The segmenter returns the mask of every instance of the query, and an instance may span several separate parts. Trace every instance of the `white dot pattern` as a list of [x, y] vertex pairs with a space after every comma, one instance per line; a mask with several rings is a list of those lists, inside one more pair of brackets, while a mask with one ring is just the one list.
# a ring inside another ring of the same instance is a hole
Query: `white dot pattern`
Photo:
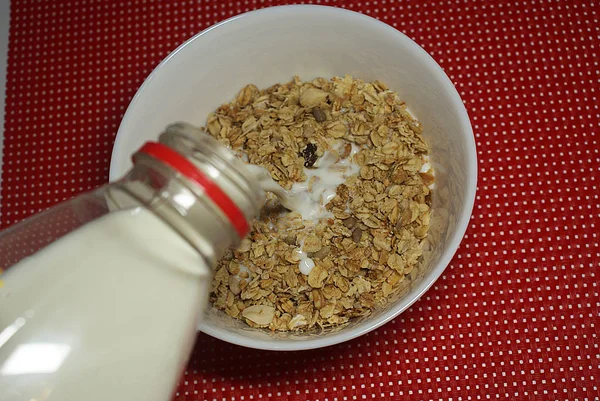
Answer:
[[[328, 1], [312, 2], [345, 7], [371, 15], [399, 29], [419, 43], [440, 63], [460, 91], [473, 123], [479, 155], [479, 186], [471, 225], [455, 258], [437, 284], [412, 308], [384, 327], [353, 341], [317, 351], [276, 353], [244, 349], [201, 335], [174, 400], [212, 400], [305, 399], [324, 401], [376, 399], [435, 400], [535, 399], [540, 400], [598, 400], [600, 375], [599, 218], [600, 113], [598, 97], [599, 85], [600, 7], [596, 0], [561, 1], [531, 0], [492, 2], [484, 0]], [[144, 78], [167, 53], [196, 32], [226, 18], [252, 9], [287, 3], [267, 0], [213, 1], [53, 1], [12, 1], [7, 86], [3, 187], [0, 208], [0, 226], [5, 227], [55, 203], [106, 182], [113, 139], [124, 110]]]

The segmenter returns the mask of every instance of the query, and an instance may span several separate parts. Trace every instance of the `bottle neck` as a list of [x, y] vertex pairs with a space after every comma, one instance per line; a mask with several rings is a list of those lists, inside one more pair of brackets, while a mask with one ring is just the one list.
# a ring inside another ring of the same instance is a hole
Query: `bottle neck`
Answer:
[[135, 204], [145, 206], [168, 224], [194, 247], [212, 268], [229, 248], [236, 247], [248, 231], [253, 219], [258, 215], [265, 199], [264, 191], [246, 170], [243, 163], [225, 147], [208, 135], [188, 125], [176, 124], [171, 126], [161, 135], [159, 143], [147, 143], [133, 157], [134, 166], [123, 179], [109, 187], [108, 196], [116, 208], [129, 208]]

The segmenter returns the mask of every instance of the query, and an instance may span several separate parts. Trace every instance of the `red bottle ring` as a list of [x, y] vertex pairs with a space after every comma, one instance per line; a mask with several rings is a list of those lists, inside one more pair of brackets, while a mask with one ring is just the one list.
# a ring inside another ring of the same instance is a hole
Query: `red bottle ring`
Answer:
[[191, 162], [182, 155], [165, 145], [157, 142], [148, 142], [143, 145], [139, 151], [156, 159], [175, 170], [201, 187], [208, 198], [222, 211], [236, 231], [241, 239], [248, 233], [249, 227], [246, 218], [242, 212], [226, 193]]

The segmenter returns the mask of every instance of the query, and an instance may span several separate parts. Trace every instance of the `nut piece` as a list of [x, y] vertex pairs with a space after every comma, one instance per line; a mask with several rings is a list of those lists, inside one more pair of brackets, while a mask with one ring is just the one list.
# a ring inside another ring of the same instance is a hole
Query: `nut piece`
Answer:
[[350, 217], [348, 218], [343, 220], [343, 223], [346, 228], [351, 229], [356, 225], [357, 221], [354, 217]]
[[242, 89], [237, 96], [236, 100], [239, 105], [243, 107], [248, 105], [253, 102], [254, 99], [258, 96], [259, 92], [258, 88], [255, 85], [249, 84]]
[[313, 289], [312, 292], [313, 303], [315, 308], [317, 309], [321, 309], [325, 304], [325, 300], [323, 295], [321, 291], [317, 289]]
[[404, 262], [401, 256], [396, 253], [393, 253], [389, 255], [387, 262], [388, 266], [395, 270], [396, 271], [400, 274], [403, 274], [404, 270]]
[[310, 272], [308, 276], [308, 283], [311, 287], [316, 288], [320, 288], [323, 286], [323, 282], [328, 276], [327, 271], [323, 268], [321, 264], [316, 264], [314, 268]]
[[217, 116], [211, 113], [207, 119], [207, 128], [210, 134], [214, 136], [214, 137], [218, 137], [220, 133], [222, 127], [219, 121]]
[[323, 259], [328, 256], [331, 250], [332, 249], [328, 246], [324, 246], [318, 251], [310, 255], [311, 258], [316, 259]]
[[230, 276], [229, 277], [228, 282], [230, 290], [234, 295], [238, 295], [241, 291], [240, 282], [241, 281], [239, 277], [232, 275]]
[[341, 138], [345, 136], [347, 132], [347, 128], [345, 124], [339, 121], [335, 121], [328, 124], [327, 123], [326, 129], [328, 134], [333, 138]]
[[350, 143], [346, 143], [343, 151], [340, 155], [340, 159], [345, 159], [351, 154], [352, 150], [352, 146]]
[[295, 330], [307, 325], [308, 325], [308, 321], [304, 315], [299, 314], [295, 316], [288, 322], [287, 326], [289, 330]]
[[401, 211], [398, 221], [395, 227], [397, 229], [395, 230], [399, 230], [403, 227], [406, 226], [411, 223], [412, 218], [412, 214], [411, 209], [407, 207]]
[[302, 106], [309, 108], [314, 107], [325, 101], [328, 97], [328, 93], [322, 90], [312, 87], [308, 87], [300, 96], [299, 101]]
[[323, 307], [320, 311], [320, 316], [325, 319], [327, 319], [334, 315], [333, 314], [335, 309], [335, 305], [332, 303], [330, 303]]
[[391, 285], [385, 282], [382, 285], [382, 292], [384, 297], [387, 297], [392, 292], [393, 288]]
[[242, 316], [247, 319], [260, 326], [266, 326], [270, 324], [274, 318], [274, 314], [275, 310], [272, 306], [260, 305], [255, 305], [245, 308], [242, 312]]
[[315, 234], [312, 234], [307, 237], [306, 238], [304, 242], [303, 248], [302, 250], [307, 253], [311, 253], [319, 251], [322, 247], [320, 238]]
[[312, 109], [312, 114], [317, 122], [323, 122], [327, 120], [327, 115], [321, 108], [317, 107], [316, 107]]

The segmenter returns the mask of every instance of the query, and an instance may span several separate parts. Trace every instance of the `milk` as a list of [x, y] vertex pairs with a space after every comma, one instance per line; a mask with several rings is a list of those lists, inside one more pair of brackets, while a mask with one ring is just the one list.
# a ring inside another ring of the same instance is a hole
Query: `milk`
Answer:
[[[307, 177], [307, 181], [294, 183], [290, 191], [288, 196], [294, 199], [298, 199], [301, 204], [295, 206], [301, 210], [295, 210], [302, 214], [304, 220], [310, 220], [314, 221], [326, 218], [332, 218], [333, 214], [324, 207], [336, 196], [338, 186], [342, 184], [350, 177], [358, 174], [360, 170], [360, 166], [353, 161], [353, 157], [359, 151], [359, 147], [353, 143], [350, 155], [344, 159], [339, 159], [339, 151], [345, 142], [340, 141], [334, 151], [325, 151], [312, 168], [304, 168], [304, 172]], [[310, 202], [311, 206], [307, 207], [306, 202]]]
[[300, 259], [298, 264], [299, 270], [303, 275], [309, 275], [312, 270], [315, 266], [314, 260], [308, 256], [308, 253], [304, 252], [303, 248], [305, 241], [301, 240], [298, 248], [294, 249]]
[[[359, 173], [361, 167], [353, 160], [360, 148], [352, 142], [350, 155], [343, 159], [339, 159], [339, 153], [344, 145], [345, 141], [338, 141], [333, 151], [325, 151], [312, 168], [304, 168], [304, 172], [307, 177], [306, 181], [294, 183], [289, 191], [281, 187], [271, 176], [268, 170], [262, 167], [248, 164], [246, 168], [259, 183], [264, 191], [274, 193], [285, 208], [300, 213], [304, 221], [311, 222], [315, 224], [322, 219], [334, 217], [332, 213], [326, 209], [326, 205], [336, 196], [338, 186], [342, 184], [350, 177]], [[315, 262], [303, 250], [303, 242], [301, 242], [300, 247], [295, 250], [300, 260], [298, 266], [301, 273], [305, 275], [309, 274], [315, 266]]]
[[253, 176], [265, 191], [274, 193], [285, 208], [300, 213], [304, 221], [311, 221], [315, 223], [325, 218], [332, 218], [333, 214], [326, 209], [326, 205], [336, 196], [338, 186], [342, 184], [350, 177], [359, 173], [361, 167], [353, 161], [354, 155], [361, 149], [356, 145], [351, 143], [352, 149], [349, 155], [344, 159], [339, 159], [339, 153], [346, 142], [338, 141], [333, 151], [325, 151], [312, 168], [304, 168], [304, 172], [307, 177], [306, 181], [294, 183], [288, 192], [272, 179], [269, 172], [265, 168], [254, 165], [246, 165], [247, 169]]
[[71, 233], [37, 253], [13, 266], [0, 277], [5, 283], [0, 289], [0, 329], [5, 328], [0, 334], [0, 400], [5, 401], [112, 401], [125, 400], [164, 401], [170, 398], [194, 343], [197, 321], [207, 304], [211, 279], [210, 270], [198, 252], [167, 225], [147, 209], [139, 209], [111, 213]]

